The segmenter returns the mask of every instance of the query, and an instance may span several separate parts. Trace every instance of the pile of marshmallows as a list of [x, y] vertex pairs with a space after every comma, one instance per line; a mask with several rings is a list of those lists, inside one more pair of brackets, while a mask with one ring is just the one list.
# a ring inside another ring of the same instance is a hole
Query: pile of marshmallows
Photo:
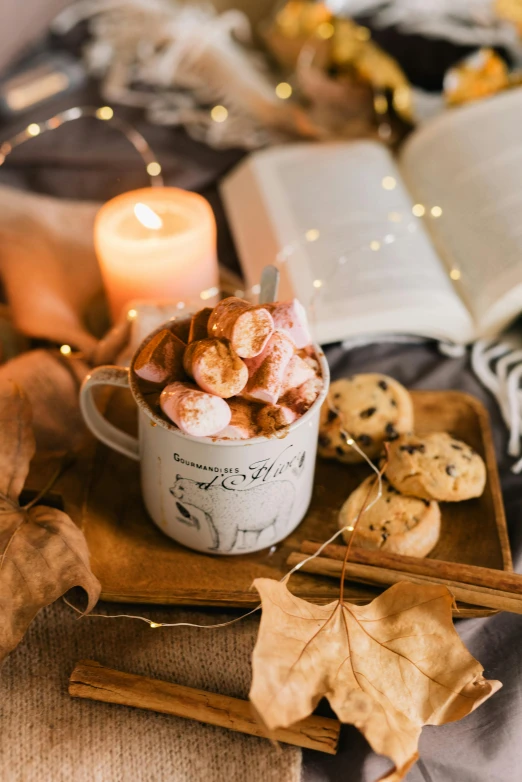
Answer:
[[135, 359], [133, 369], [138, 377], [150, 383], [164, 385], [159, 401], [161, 410], [181, 431], [194, 436], [218, 436], [223, 438], [240, 439], [272, 434], [291, 424], [313, 404], [322, 386], [319, 367], [313, 350], [305, 310], [296, 299], [286, 302], [254, 306], [240, 298], [230, 297], [223, 300], [214, 308], [206, 308], [196, 313], [191, 320], [187, 344], [168, 328], [158, 332], [144, 347]]

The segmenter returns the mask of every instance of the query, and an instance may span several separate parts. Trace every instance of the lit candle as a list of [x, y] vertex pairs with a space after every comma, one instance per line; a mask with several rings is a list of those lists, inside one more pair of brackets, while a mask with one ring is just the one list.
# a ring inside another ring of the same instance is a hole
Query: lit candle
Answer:
[[214, 288], [218, 283], [218, 270], [216, 252], [216, 228], [212, 209], [204, 198], [196, 194], [176, 188], [160, 187], [134, 191], [118, 196], [102, 206], [96, 217], [94, 229], [95, 247], [113, 319], [118, 320], [125, 306], [133, 299], [189, 302], [198, 299], [202, 291]]

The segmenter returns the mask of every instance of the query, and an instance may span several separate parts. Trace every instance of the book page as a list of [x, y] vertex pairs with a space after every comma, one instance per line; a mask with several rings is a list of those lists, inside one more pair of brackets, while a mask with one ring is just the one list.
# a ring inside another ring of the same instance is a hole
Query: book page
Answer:
[[[414, 133], [405, 146], [401, 159], [401, 171], [415, 199], [426, 207], [425, 222], [441, 257], [455, 280], [454, 284], [475, 320], [477, 336], [497, 333], [515, 317], [522, 309], [522, 88], [513, 90], [470, 106], [450, 110]], [[442, 209], [442, 215], [433, 217], [431, 210], [435, 207], [436, 216]]]
[[[246, 216], [246, 206], [238, 207], [238, 201], [249, 202], [248, 188], [233, 187], [234, 174], [225, 188], [225, 200], [229, 215], [239, 208], [240, 212], [231, 222], [243, 266], [256, 268], [275, 261], [284, 272], [286, 288], [281, 295], [295, 295], [309, 308], [316, 337], [323, 343], [363, 334], [386, 333], [407, 333], [461, 341], [470, 340], [472, 333], [472, 319], [453, 289], [446, 271], [435, 253], [422, 222], [412, 215], [412, 202], [391, 155], [383, 145], [365, 141], [324, 144], [302, 144], [270, 149], [254, 155], [244, 164], [251, 170], [243, 175], [243, 185], [254, 182], [262, 197], [255, 196], [256, 209]], [[277, 248], [276, 257], [258, 257], [270, 247]], [[260, 216], [260, 202], [269, 216]], [[274, 238], [270, 241], [265, 237], [271, 230]], [[249, 235], [256, 236], [256, 243], [249, 240]]]

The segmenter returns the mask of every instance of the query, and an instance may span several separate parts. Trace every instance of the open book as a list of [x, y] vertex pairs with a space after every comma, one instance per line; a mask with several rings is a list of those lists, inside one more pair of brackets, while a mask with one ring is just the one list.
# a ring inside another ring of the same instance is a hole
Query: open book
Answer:
[[323, 343], [364, 335], [388, 333], [421, 335], [465, 344], [479, 337], [498, 333], [522, 311], [522, 89], [515, 89], [480, 103], [452, 110], [427, 123], [409, 137], [397, 161], [383, 145], [370, 141], [315, 144], [304, 143], [272, 148], [252, 154], [222, 182], [222, 194], [248, 285], [258, 283], [263, 265], [274, 263], [282, 270], [280, 297], [296, 296], [309, 307], [316, 339]]

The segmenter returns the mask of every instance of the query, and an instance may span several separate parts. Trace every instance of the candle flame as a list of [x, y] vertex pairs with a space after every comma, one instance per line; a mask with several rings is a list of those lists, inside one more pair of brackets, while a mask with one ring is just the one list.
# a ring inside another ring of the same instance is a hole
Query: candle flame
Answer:
[[134, 207], [134, 213], [139, 222], [145, 227], [154, 230], [158, 230], [162, 228], [163, 222], [160, 216], [152, 209], [144, 203], [137, 203]]

